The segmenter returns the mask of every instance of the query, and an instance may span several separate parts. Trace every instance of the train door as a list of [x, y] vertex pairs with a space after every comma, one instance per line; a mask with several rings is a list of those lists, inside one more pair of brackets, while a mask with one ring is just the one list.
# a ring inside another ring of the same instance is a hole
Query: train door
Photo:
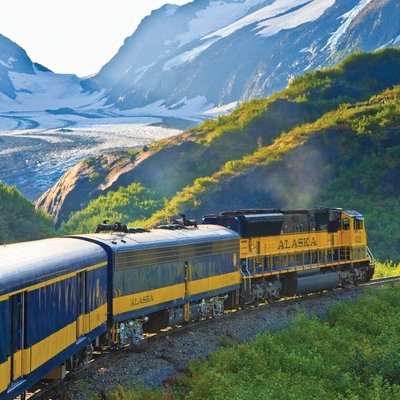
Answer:
[[78, 338], [82, 336], [86, 333], [86, 316], [85, 318], [86, 310], [86, 271], [77, 274], [77, 319], [76, 323], [77, 331], [76, 337]]
[[342, 213], [341, 222], [340, 240], [339, 255], [339, 261], [344, 262], [348, 262], [351, 258], [351, 247], [353, 235], [353, 218], [345, 213]]
[[11, 382], [15, 381], [23, 375], [24, 351], [23, 352], [25, 341], [25, 301], [26, 297], [25, 293], [19, 293], [10, 297], [11, 319], [11, 333], [10, 337], [11, 341]]
[[185, 286], [185, 300], [187, 301], [184, 305], [184, 319], [185, 321], [189, 321], [190, 317], [190, 307], [189, 298], [191, 294], [191, 282], [192, 278], [191, 267], [188, 262], [185, 262], [184, 265]]

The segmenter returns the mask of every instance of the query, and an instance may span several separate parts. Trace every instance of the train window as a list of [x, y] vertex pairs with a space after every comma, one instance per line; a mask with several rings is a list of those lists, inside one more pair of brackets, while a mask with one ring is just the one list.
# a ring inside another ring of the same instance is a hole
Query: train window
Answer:
[[342, 229], [345, 230], [349, 230], [350, 228], [350, 222], [348, 218], [344, 218], [342, 221]]
[[270, 258], [267, 256], [264, 257], [265, 268], [267, 271], [272, 269], [271, 268]]
[[363, 228], [363, 220], [355, 219], [354, 220], [354, 229], [357, 230], [362, 230]]
[[312, 264], [317, 264], [318, 262], [318, 252], [314, 251], [313, 253], [312, 251]]

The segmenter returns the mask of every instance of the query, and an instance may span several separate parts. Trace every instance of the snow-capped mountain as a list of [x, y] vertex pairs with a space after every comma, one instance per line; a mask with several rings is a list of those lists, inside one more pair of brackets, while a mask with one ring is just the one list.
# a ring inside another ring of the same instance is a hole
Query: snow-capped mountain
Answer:
[[[167, 4], [144, 18], [132, 36], [128, 37], [116, 55], [94, 77], [81, 81], [73, 74], [56, 74], [31, 60], [23, 49], [0, 34], [0, 130], [39, 126], [63, 126], [76, 121], [107, 117], [125, 117], [149, 115], [184, 117], [193, 117], [223, 112], [241, 101], [270, 94], [283, 88], [295, 76], [311, 70], [334, 64], [354, 50], [370, 51], [389, 46], [400, 46], [400, 2], [396, 0], [196, 0], [182, 6]], [[54, 115], [58, 116], [58, 123], [53, 123]]]
[[0, 34], [0, 93], [12, 99], [16, 99], [16, 90], [9, 76], [9, 72], [20, 73], [28, 75], [34, 75], [34, 65], [24, 50], [19, 46], [7, 38]]
[[83, 83], [86, 88], [93, 90], [106, 89], [109, 103], [126, 110], [135, 108], [150, 113], [167, 109], [176, 110], [191, 103], [205, 109], [271, 94], [275, 90], [281, 89], [295, 76], [314, 69], [333, 64], [355, 50], [372, 51], [383, 47], [400, 45], [400, 4], [398, 0], [196, 0], [183, 6], [165, 5], [144, 19], [133, 35], [127, 38], [118, 52], [101, 70], [98, 74]]
[[[21, 47], [4, 36], [0, 35], [0, 127], [13, 128], [13, 122], [10, 118], [5, 119], [4, 114], [25, 112], [33, 113], [49, 111], [50, 115], [71, 108], [70, 112], [89, 108], [98, 110], [102, 105], [102, 93], [97, 92], [91, 94], [85, 93], [80, 80], [75, 74], [56, 74], [40, 64], [33, 62]], [[33, 122], [22, 127], [29, 127], [37, 125]], [[14, 118], [14, 123], [19, 119]]]

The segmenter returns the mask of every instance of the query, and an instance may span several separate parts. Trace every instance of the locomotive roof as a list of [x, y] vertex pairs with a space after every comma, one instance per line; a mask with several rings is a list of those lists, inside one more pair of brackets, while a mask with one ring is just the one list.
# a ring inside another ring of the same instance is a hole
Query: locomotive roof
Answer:
[[345, 213], [351, 217], [353, 217], [357, 219], [364, 219], [363, 215], [354, 210], [344, 210], [344, 214]]
[[50, 279], [96, 264], [107, 261], [107, 257], [106, 253], [100, 246], [81, 240], [74, 240], [70, 238], [55, 238], [28, 242], [7, 245], [0, 247], [0, 296], [6, 293], [10, 293], [29, 286], [35, 285]]
[[239, 235], [230, 229], [216, 225], [199, 225], [197, 228], [191, 227], [173, 230], [165, 229], [153, 229], [148, 232], [132, 233], [118, 233], [117, 232], [74, 236], [80, 238], [104, 245], [110, 248], [113, 252], [135, 250], [168, 246], [223, 240], [234, 239], [238, 239]]

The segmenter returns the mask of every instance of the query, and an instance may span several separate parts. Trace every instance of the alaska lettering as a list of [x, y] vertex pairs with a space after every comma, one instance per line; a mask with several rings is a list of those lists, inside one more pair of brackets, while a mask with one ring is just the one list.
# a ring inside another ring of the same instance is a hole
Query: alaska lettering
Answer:
[[280, 241], [278, 246], [278, 250], [285, 249], [299, 248], [308, 247], [312, 247], [317, 245], [317, 243], [314, 237], [310, 238], [302, 238], [290, 240], [282, 240]]
[[132, 307], [143, 304], [153, 302], [154, 300], [153, 295], [145, 295], [147, 296], [137, 297], [133, 298], [131, 302], [131, 307]]

